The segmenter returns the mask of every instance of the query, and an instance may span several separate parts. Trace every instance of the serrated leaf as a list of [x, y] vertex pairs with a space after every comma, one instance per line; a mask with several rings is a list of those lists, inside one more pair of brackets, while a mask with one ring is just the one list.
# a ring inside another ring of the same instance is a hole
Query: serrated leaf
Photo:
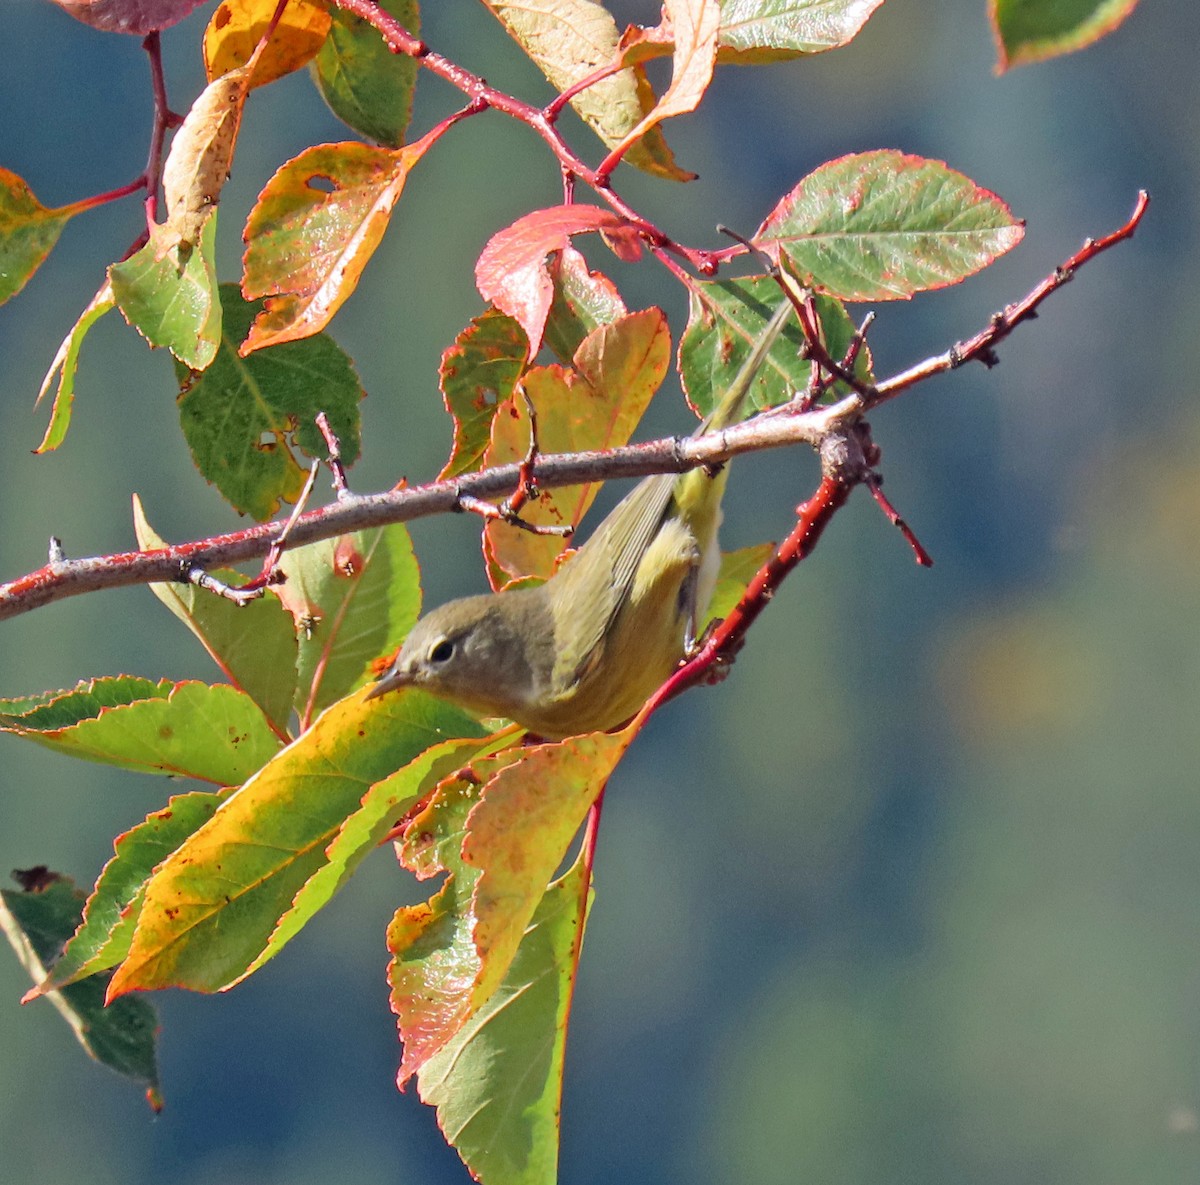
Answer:
[[326, 335], [287, 344], [243, 358], [237, 351], [257, 309], [243, 301], [235, 284], [220, 286], [223, 321], [221, 344], [215, 359], [205, 372], [196, 375], [177, 365], [176, 370], [182, 384], [179, 405], [182, 427], [198, 469], [238, 511], [264, 521], [276, 513], [283, 500], [295, 501], [307, 476], [292, 450], [298, 448], [311, 457], [325, 457], [327, 449], [316, 423], [316, 415], [323, 410], [341, 446], [342, 460], [351, 465], [360, 453], [358, 401], [365, 396], [348, 356]]
[[[775, 310], [785, 298], [777, 282], [768, 275], [723, 281], [697, 282], [690, 291], [688, 324], [679, 344], [679, 371], [688, 400], [701, 416], [709, 415], [736, 375]], [[800, 356], [805, 339], [795, 320], [783, 329], [751, 388], [746, 414], [785, 402], [798, 392], [806, 389], [815, 367]], [[830, 297], [816, 296], [814, 300], [824, 345], [834, 359], [842, 360], [857, 330], [841, 303]], [[871, 379], [871, 354], [864, 346], [855, 359], [855, 373], [866, 381]], [[838, 380], [830, 389], [833, 397], [845, 393], [846, 386]]]
[[452, 737], [482, 736], [480, 726], [458, 709], [408, 688], [368, 703], [360, 695], [333, 705], [305, 733], [264, 766], [220, 810], [159, 867], [148, 883], [129, 955], [114, 974], [109, 994], [113, 999], [128, 991], [177, 986], [201, 992], [228, 988], [282, 946], [272, 935], [305, 883], [327, 862], [327, 849], [348, 816], [358, 809], [368, 787], [406, 765], [431, 745]]
[[[616, 60], [620, 38], [614, 17], [595, 0], [484, 0], [488, 8], [560, 93]], [[642, 68], [634, 66], [586, 88], [571, 100], [571, 106], [609, 148], [616, 147], [657, 102]], [[665, 179], [687, 181], [696, 176], [678, 167], [660, 129], [654, 128], [623, 157], [627, 163]]]
[[[538, 447], [546, 453], [617, 447], [627, 442], [670, 367], [670, 337], [664, 314], [653, 308], [623, 317], [590, 333], [576, 352], [573, 371], [556, 365], [530, 369], [521, 383], [536, 412]], [[485, 551], [494, 585], [529, 576], [549, 577], [566, 542], [559, 537], [535, 534], [493, 519], [485, 527]], [[520, 511], [526, 521], [541, 525], [578, 525], [600, 488], [595, 482], [547, 491]], [[513, 398], [492, 422], [492, 435], [484, 460], [489, 467], [521, 459], [529, 448], [530, 428], [525, 400]]]
[[82, 681], [71, 690], [49, 691], [30, 696], [0, 700], [0, 728], [11, 730], [50, 730], [68, 728], [84, 720], [93, 718], [105, 709], [126, 705], [150, 698], [166, 699], [175, 685], [169, 680], [155, 681], [135, 676], [111, 676]]
[[[118, 1008], [104, 1007], [105, 976], [94, 976], [45, 995], [68, 1024], [90, 1057], [145, 1085], [151, 1106], [160, 1110], [155, 1044], [158, 1027], [155, 1010], [144, 1000], [123, 1000]], [[50, 965], [80, 922], [84, 895], [76, 890], [70, 880], [42, 869], [36, 884], [21, 892], [0, 889], [0, 927], [35, 983], [44, 982]]]
[[1043, 60], [1085, 48], [1117, 28], [1134, 10], [1139, 0], [989, 0], [989, 15], [997, 43], [999, 58], [997, 69], [1001, 72], [1016, 65]]
[[372, 663], [398, 647], [418, 617], [421, 601], [420, 575], [408, 531], [401, 523], [323, 541], [284, 553], [279, 566], [287, 578], [277, 593], [295, 622], [298, 649], [296, 706], [302, 731], [321, 710], [364, 684], [373, 673]]
[[[401, 147], [409, 124], [418, 70], [417, 61], [406, 55], [392, 53], [375, 28], [349, 12], [338, 8], [333, 14], [332, 28], [311, 68], [319, 91], [334, 114], [352, 129], [387, 147]], [[420, 13], [417, 0], [380, 0], [380, 8], [394, 16], [414, 37], [420, 33]]]
[[53, 0], [59, 7], [82, 22], [100, 30], [141, 36], [167, 28], [181, 20], [204, 0]]
[[553, 283], [553, 297], [545, 332], [545, 342], [561, 361], [569, 364], [584, 338], [600, 326], [610, 324], [628, 312], [620, 294], [610, 279], [601, 272], [590, 270], [584, 257], [573, 245], [569, 245], [556, 254], [550, 266], [550, 272]]
[[[330, 30], [331, 18], [323, 0], [290, 0], [279, 18], [270, 38], [256, 58], [248, 86], [252, 88], [261, 87], [302, 67], [315, 57]], [[207, 78], [211, 82], [250, 62], [278, 7], [278, 0], [222, 0], [210, 19], [203, 38], [203, 54]]]
[[[291, 618], [283, 608], [274, 590], [268, 589], [262, 598], [242, 605], [182, 582], [155, 583], [148, 586], [158, 599], [193, 632], [228, 680], [247, 694], [257, 704], [278, 736], [288, 737], [296, 683], [297, 634]], [[148, 524], [140, 499], [135, 495], [133, 501], [135, 535], [142, 550], [155, 550], [168, 545]], [[210, 575], [236, 587], [243, 578], [233, 570], [216, 569]]]
[[1017, 244], [1023, 235], [1023, 225], [999, 198], [940, 162], [888, 150], [842, 157], [810, 173], [773, 210], [755, 235], [755, 244], [777, 258], [782, 255], [802, 281], [818, 291], [846, 300], [864, 301], [907, 299], [917, 292], [956, 284]]
[[0, 303], [5, 302], [20, 290], [45, 259], [56, 243], [63, 227], [76, 211], [69, 207], [53, 209], [42, 206], [25, 182], [16, 174], [0, 167]]
[[211, 209], [195, 246], [179, 242], [173, 232], [164, 227], [155, 227], [146, 245], [128, 259], [110, 266], [108, 274], [113, 296], [127, 322], [141, 333], [152, 347], [166, 347], [183, 365], [200, 371], [209, 365], [216, 355], [222, 331], [222, 308], [218, 296], [215, 261], [216, 211]]
[[243, 355], [267, 346], [309, 337], [323, 328], [354, 290], [369, 259], [380, 242], [411, 171], [440, 133], [432, 132], [418, 142], [393, 150], [351, 142], [310, 147], [280, 168], [260, 194], [246, 225], [243, 290], [247, 298], [269, 297], [242, 347]]
[[589, 898], [587, 871], [578, 859], [568, 872], [546, 889], [506, 976], [492, 997], [445, 1047], [425, 1064], [418, 1079], [422, 1101], [437, 1107], [439, 1126], [476, 1179], [489, 1185], [554, 1185], [557, 1175], [561, 1099], [566, 1034]]
[[621, 240], [631, 250], [638, 242], [628, 223], [611, 211], [580, 203], [533, 211], [492, 236], [477, 260], [475, 271], [477, 289], [484, 298], [519, 322], [529, 338], [529, 358], [533, 359], [540, 347], [554, 292], [554, 286], [546, 257], [569, 246], [571, 235], [599, 230], [614, 240]]
[[884, 0], [721, 0], [721, 23], [718, 63], [750, 64], [785, 60], [801, 55], [821, 52], [849, 44]]
[[69, 426], [73, 404], [78, 357], [84, 339], [97, 320], [115, 306], [111, 285], [107, 279], [86, 307], [60, 345], [39, 390], [35, 406], [46, 396], [57, 374], [59, 380], [53, 401], [50, 419], [42, 440], [35, 452], [39, 454], [54, 450], [63, 442]]
[[219, 805], [233, 792], [228, 789], [214, 792], [200, 791], [171, 797], [166, 807], [149, 815], [145, 821], [121, 835], [114, 842], [114, 857], [107, 862], [83, 910], [83, 920], [44, 981], [26, 996], [27, 1000], [117, 965], [128, 953], [141, 903], [143, 887], [153, 869], [214, 814]]
[[[0, 701], [0, 731], [9, 731], [46, 747], [77, 757], [137, 771], [191, 777], [223, 785], [239, 784], [278, 750], [279, 742], [258, 707], [244, 694], [231, 687], [193, 682], [149, 684], [139, 696], [134, 690], [136, 680], [95, 680], [72, 692], [60, 693], [37, 708], [20, 714], [4, 713], [5, 701]], [[114, 683], [121, 685], [110, 689], [116, 694], [129, 694], [128, 702], [104, 705], [97, 695]]]
[[454, 439], [450, 456], [438, 480], [453, 478], [480, 469], [490, 437], [491, 423], [499, 408], [512, 398], [527, 361], [528, 339], [518, 323], [512, 318], [496, 309], [490, 309], [471, 321], [443, 353], [439, 373], [443, 401], [454, 423]]

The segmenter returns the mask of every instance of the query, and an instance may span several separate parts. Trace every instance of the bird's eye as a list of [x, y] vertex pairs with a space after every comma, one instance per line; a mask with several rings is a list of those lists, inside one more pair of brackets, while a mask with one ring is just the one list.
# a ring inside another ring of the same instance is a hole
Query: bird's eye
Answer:
[[448, 639], [442, 639], [432, 647], [428, 654], [428, 658], [430, 662], [437, 664], [445, 663], [451, 658], [454, 652], [454, 643]]

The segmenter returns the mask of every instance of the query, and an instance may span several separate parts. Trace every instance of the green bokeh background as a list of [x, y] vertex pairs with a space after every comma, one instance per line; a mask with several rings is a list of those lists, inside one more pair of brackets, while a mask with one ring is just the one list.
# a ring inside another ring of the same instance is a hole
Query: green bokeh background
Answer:
[[[593, 912], [568, 1053], [563, 1182], [922, 1185], [1175, 1185], [1200, 1171], [1200, 544], [1194, 325], [1200, 316], [1195, 197], [1200, 169], [1200, 10], [1189, 0], [1144, 4], [1116, 35], [1077, 56], [996, 77], [983, 0], [952, 5], [889, 0], [850, 48], [809, 61], [721, 73], [702, 113], [667, 126], [678, 159], [702, 178], [685, 188], [618, 173], [623, 194], [684, 242], [715, 244], [717, 220], [748, 231], [802, 174], [843, 153], [889, 146], [942, 159], [1006, 198], [1030, 226], [1020, 249], [967, 285], [880, 312], [872, 340], [881, 372], [892, 372], [972, 332], [1092, 235], [1117, 226], [1144, 185], [1156, 199], [1138, 237], [1090, 266], [1004, 347], [999, 369], [967, 368], [887, 407], [874, 418], [891, 496], [938, 561], [922, 572], [865, 495], [859, 495], [759, 623], [730, 680], [673, 704], [634, 749], [608, 794]], [[385, 999], [383, 925], [413, 888], [382, 851], [313, 926], [250, 982], [221, 998], [162, 996], [165, 1114], [153, 1121], [134, 1088], [87, 1062], [48, 1005], [17, 1006], [25, 981], [13, 958], [0, 956], [0, 1177], [17, 1180], [214, 1185], [465, 1181], [424, 1108], [392, 1087], [398, 1052]], [[161, 535], [178, 540], [235, 528], [239, 521], [194, 472], [178, 427], [171, 364], [109, 316], [84, 345], [75, 423], [60, 454], [31, 457], [45, 421], [29, 407], [55, 346], [138, 226], [136, 200], [75, 220], [43, 271], [0, 314], [1, 577], [38, 567], [52, 533], [75, 555], [130, 547], [133, 489]], [[496, 114], [462, 123], [414, 173], [385, 242], [333, 330], [364, 378], [364, 455], [352, 478], [361, 491], [434, 474], [450, 442], [435, 383], [439, 351], [480, 307], [470, 268], [488, 235], [528, 209], [558, 201], [558, 171], [533, 135]], [[142, 168], [150, 109], [146, 64], [135, 40], [92, 32], [41, 0], [6, 0], [0, 158], [50, 204], [120, 185]], [[90, 882], [121, 832], [182, 787], [74, 762], [1, 737], [0, 870], [43, 863]], [[145, 588], [70, 600], [0, 626], [0, 696], [31, 692], [103, 673], [212, 678], [209, 660]], [[345, 136], [301, 76], [254, 96], [222, 217], [224, 279], [238, 273], [237, 227], [272, 169], [308, 143]], [[781, 534], [816, 477], [813, 458], [796, 453], [738, 461], [728, 495], [727, 546]], [[500, 86], [537, 99], [547, 93], [480, 5], [428, 5], [426, 39]], [[416, 528], [430, 601], [480, 587], [475, 525], [458, 516]], [[165, 37], [169, 91], [180, 108], [198, 91], [204, 7]], [[684, 296], [655, 266], [625, 267], [592, 252], [637, 305], [658, 301], [681, 322]], [[422, 131], [455, 101], [445, 86], [424, 79], [415, 122]], [[685, 413], [666, 400], [648, 430], [676, 431]], [[624, 5], [620, 17], [652, 22], [651, 4]], [[599, 147], [569, 127], [590, 160]]]

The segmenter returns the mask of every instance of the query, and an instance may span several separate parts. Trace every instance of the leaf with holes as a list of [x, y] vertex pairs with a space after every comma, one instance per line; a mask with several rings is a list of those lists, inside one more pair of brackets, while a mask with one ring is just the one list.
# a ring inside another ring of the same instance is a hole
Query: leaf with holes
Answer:
[[438, 478], [444, 480], [478, 470], [482, 464], [489, 440], [492, 421], [499, 408], [512, 398], [527, 361], [528, 339], [518, 323], [512, 318], [496, 309], [489, 309], [471, 322], [443, 352], [439, 374], [444, 403], [454, 423], [454, 438], [451, 454]]
[[322, 329], [354, 290], [369, 259], [380, 242], [410, 172], [436, 137], [433, 132], [414, 144], [393, 150], [352, 142], [312, 147], [282, 166], [261, 193], [246, 225], [243, 290], [248, 299], [269, 297], [242, 348], [243, 355], [267, 346], [311, 336]]
[[264, 521], [276, 513], [282, 500], [295, 501], [303, 486], [307, 473], [293, 450], [300, 450], [309, 457], [325, 457], [327, 449], [315, 419], [324, 410], [341, 447], [343, 461], [351, 465], [360, 452], [359, 402], [365, 396], [349, 359], [330, 337], [322, 335], [241, 357], [237, 351], [257, 309], [242, 299], [235, 284], [220, 286], [224, 325], [220, 349], [212, 364], [201, 374], [176, 365], [181, 384], [179, 408], [182, 427], [198, 470], [239, 511]]
[[803, 179], [773, 210], [754, 236], [755, 243], [778, 261], [782, 257], [802, 281], [818, 291], [846, 300], [872, 301], [910, 298], [914, 293], [958, 283], [1016, 245], [1023, 235], [1023, 224], [997, 196], [940, 162], [888, 150], [847, 156], [824, 165]]

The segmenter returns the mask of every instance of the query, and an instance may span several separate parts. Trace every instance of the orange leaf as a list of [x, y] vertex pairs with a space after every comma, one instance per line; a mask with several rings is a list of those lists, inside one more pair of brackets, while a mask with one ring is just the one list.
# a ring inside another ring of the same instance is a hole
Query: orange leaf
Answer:
[[[262, 86], [302, 67], [317, 54], [331, 27], [331, 17], [323, 0], [290, 0], [265, 46], [255, 61], [250, 88]], [[249, 62], [268, 27], [277, 6], [277, 0], [222, 0], [204, 32], [203, 49], [206, 72], [210, 82]]]

